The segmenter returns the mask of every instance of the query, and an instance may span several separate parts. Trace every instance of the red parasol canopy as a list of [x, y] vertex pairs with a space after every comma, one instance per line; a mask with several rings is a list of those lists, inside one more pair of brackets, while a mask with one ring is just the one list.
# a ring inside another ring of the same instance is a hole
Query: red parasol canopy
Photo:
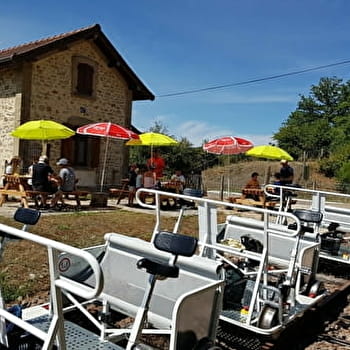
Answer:
[[109, 137], [113, 138], [126, 140], [129, 139], [137, 139], [140, 137], [136, 133], [120, 125], [109, 122], [101, 122], [99, 123], [95, 123], [82, 126], [75, 131], [80, 134]]
[[253, 147], [253, 143], [248, 140], [238, 137], [228, 136], [215, 139], [203, 145], [203, 150], [209, 153], [220, 155], [230, 155], [243, 153], [247, 151]]
[[136, 133], [124, 127], [117, 124], [114, 124], [110, 122], [99, 122], [101, 123], [96, 123], [85, 125], [80, 127], [75, 131], [79, 134], [106, 137], [107, 139], [105, 148], [105, 152], [103, 165], [101, 177], [100, 191], [103, 192], [103, 187], [107, 158], [109, 142], [110, 137], [111, 138], [124, 140], [133, 139], [137, 139], [140, 137]]

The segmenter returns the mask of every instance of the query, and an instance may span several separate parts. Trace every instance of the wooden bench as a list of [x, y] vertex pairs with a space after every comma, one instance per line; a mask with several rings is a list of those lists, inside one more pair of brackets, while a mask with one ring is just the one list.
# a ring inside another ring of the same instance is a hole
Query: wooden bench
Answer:
[[[26, 190], [25, 192], [27, 197], [32, 199], [35, 201], [35, 205], [38, 209], [41, 205], [41, 197], [46, 196], [46, 198], [48, 198], [52, 197], [52, 194], [48, 192], [39, 191], [31, 190]], [[88, 192], [90, 191], [82, 190], [77, 190], [73, 191], [67, 192], [62, 192], [62, 194], [65, 198], [69, 199], [69, 196], [73, 196], [76, 201], [76, 206], [79, 207], [81, 206], [81, 199], [85, 198], [92, 193]]]
[[27, 197], [33, 200], [34, 200], [36, 209], [37, 208], [40, 208], [42, 205], [42, 198], [44, 197], [48, 198], [52, 195], [48, 192], [39, 191], [31, 190], [26, 190], [25, 192]]
[[88, 196], [91, 195], [91, 192], [86, 190], [73, 190], [75, 191], [66, 192], [62, 192], [64, 197], [68, 199], [69, 199], [70, 196], [74, 196], [78, 208], [79, 207], [81, 206], [81, 200], [83, 199], [87, 199]]

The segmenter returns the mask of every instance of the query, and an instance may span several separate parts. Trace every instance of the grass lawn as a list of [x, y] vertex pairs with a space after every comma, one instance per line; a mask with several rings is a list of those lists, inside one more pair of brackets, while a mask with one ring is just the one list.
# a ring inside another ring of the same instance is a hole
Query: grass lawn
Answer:
[[[69, 214], [43, 215], [36, 226], [31, 227], [30, 232], [38, 235], [80, 248], [103, 244], [105, 233], [114, 232], [149, 240], [151, 236], [155, 222], [155, 216], [153, 211], [142, 213], [120, 210], [96, 213], [82, 212]], [[14, 302], [18, 297], [31, 298], [41, 294], [47, 295], [49, 288], [49, 278], [46, 248], [30, 241], [22, 240], [10, 242], [6, 245], [4, 254], [0, 266], [0, 281], [5, 302]], [[192, 235], [196, 234], [198, 225], [197, 216], [186, 216], [182, 222], [181, 233]], [[162, 219], [162, 229], [172, 231], [177, 218], [167, 217]], [[20, 224], [9, 218], [0, 217], [2, 223], [20, 228]]]

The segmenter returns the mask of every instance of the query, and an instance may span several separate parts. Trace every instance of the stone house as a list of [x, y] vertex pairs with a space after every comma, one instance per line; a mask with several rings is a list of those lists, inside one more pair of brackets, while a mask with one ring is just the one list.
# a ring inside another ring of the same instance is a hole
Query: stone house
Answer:
[[[49, 119], [63, 124], [74, 130], [85, 124], [99, 122], [112, 122], [132, 129], [131, 113], [133, 100], [154, 100], [154, 96], [128, 65], [102, 31], [100, 25], [96, 24], [88, 27], [6, 49], [0, 50], [0, 163], [2, 172], [5, 161], [17, 155], [21, 157], [23, 173], [31, 163], [34, 157], [38, 157], [42, 152], [41, 141], [21, 140], [11, 136], [10, 132], [20, 125], [30, 120]], [[86, 187], [93, 187], [100, 182], [106, 139], [102, 137], [94, 137], [77, 134], [69, 139], [49, 141], [47, 151], [52, 166], [55, 170], [57, 160], [61, 157], [67, 157], [75, 169], [79, 178], [79, 185]], [[124, 174], [128, 164], [128, 152], [125, 141], [110, 139], [105, 178], [104, 184], [118, 184]]]

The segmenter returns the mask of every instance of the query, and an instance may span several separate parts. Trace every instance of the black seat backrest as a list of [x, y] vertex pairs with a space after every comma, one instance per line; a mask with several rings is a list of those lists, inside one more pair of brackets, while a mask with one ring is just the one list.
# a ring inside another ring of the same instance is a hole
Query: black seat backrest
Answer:
[[323, 215], [321, 212], [317, 211], [308, 210], [304, 209], [298, 209], [293, 211], [293, 214], [298, 217], [299, 220], [303, 222], [309, 223], [313, 223], [317, 224], [321, 223], [322, 219], [323, 219]]
[[154, 242], [154, 246], [158, 249], [162, 251], [168, 252], [176, 256], [180, 255], [190, 257], [195, 253], [197, 247], [198, 241], [197, 239], [193, 237], [175, 233], [163, 231], [156, 234]]
[[14, 219], [17, 221], [22, 223], [26, 225], [35, 225], [38, 221], [41, 215], [41, 212], [37, 210], [28, 208], [24, 208], [20, 207], [16, 211], [14, 215]]

